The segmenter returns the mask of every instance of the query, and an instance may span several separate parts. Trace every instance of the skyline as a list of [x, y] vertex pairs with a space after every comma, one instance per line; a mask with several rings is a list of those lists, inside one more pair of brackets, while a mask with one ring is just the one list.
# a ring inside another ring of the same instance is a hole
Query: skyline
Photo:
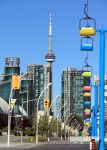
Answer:
[[[42, 0], [22, 0], [24, 1], [18, 0], [2, 0], [0, 3], [0, 17], [1, 21], [0, 26], [0, 49], [1, 53], [0, 66], [1, 70], [0, 73], [3, 73], [4, 67], [4, 61], [5, 57], [11, 56], [15, 56], [20, 57], [21, 61], [21, 72], [25, 72], [27, 69], [27, 65], [32, 64], [42, 64], [46, 63], [45, 60], [45, 56], [48, 51], [48, 43], [49, 21], [50, 11], [52, 15], [52, 35], [53, 33], [52, 42], [52, 48], [54, 55], [55, 53], [56, 59], [53, 65], [53, 81], [54, 87], [53, 85], [54, 94], [53, 98], [61, 94], [61, 75], [65, 67], [72, 67], [81, 70], [83, 65], [85, 65], [85, 61], [86, 53], [80, 51], [80, 44], [81, 38], [79, 34], [79, 21], [84, 15], [83, 11], [84, 7], [85, 1], [77, 0], [68, 0], [67, 2], [63, 0], [63, 3], [61, 0], [55, 1], [45, 0], [45, 2]], [[101, 28], [102, 24], [107, 28], [106, 15], [107, 11], [106, 8], [107, 2], [104, 0], [103, 1], [99, 0], [93, 0], [95, 1], [89, 0], [89, 16], [96, 19], [97, 28]], [[93, 74], [99, 74], [98, 70], [99, 66], [98, 64], [99, 58], [99, 37], [98, 32], [94, 39], [94, 51], [89, 53], [89, 64], [93, 66]], [[106, 72], [107, 74], [107, 59], [105, 64]], [[101, 14], [98, 13], [101, 8]], [[107, 51], [106, 54], [107, 57]]]

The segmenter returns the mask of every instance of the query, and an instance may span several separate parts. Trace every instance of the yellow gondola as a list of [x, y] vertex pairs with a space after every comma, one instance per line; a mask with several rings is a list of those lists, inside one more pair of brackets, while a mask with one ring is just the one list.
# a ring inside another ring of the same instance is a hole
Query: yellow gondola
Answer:
[[95, 28], [91, 27], [82, 27], [80, 30], [80, 35], [83, 36], [95, 36], [96, 32]]
[[85, 123], [86, 126], [90, 126], [90, 123], [88, 122]]
[[85, 109], [84, 112], [89, 113], [91, 112], [91, 109]]
[[87, 92], [86, 92], [82, 95], [85, 97], [91, 97], [91, 93]]
[[80, 19], [79, 23], [80, 35], [81, 36], [95, 36], [96, 32], [96, 23], [95, 19], [92, 18], [88, 16], [89, 15], [85, 12], [86, 17], [85, 17], [81, 19]]
[[92, 75], [92, 73], [88, 71], [87, 72], [83, 72], [82, 75], [82, 77], [91, 77]]

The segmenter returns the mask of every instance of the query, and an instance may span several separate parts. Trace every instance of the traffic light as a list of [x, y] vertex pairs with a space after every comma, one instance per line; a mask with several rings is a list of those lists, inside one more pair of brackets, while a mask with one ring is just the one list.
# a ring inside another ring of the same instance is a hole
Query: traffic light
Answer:
[[44, 108], [47, 108], [48, 104], [48, 103], [47, 99], [44, 99]]
[[49, 99], [44, 99], [44, 108], [48, 108], [49, 106]]
[[20, 76], [18, 75], [12, 75], [12, 89], [16, 90], [19, 89], [20, 89]]

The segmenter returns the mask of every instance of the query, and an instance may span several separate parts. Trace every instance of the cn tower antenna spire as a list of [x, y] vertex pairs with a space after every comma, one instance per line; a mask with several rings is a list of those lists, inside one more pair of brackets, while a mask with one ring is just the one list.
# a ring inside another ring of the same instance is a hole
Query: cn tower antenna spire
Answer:
[[50, 22], [49, 31], [49, 35], [52, 35], [52, 16], [50, 12]]
[[50, 54], [52, 51], [52, 17], [50, 12], [50, 19], [49, 28], [49, 32], [48, 36], [49, 38], [48, 51]]

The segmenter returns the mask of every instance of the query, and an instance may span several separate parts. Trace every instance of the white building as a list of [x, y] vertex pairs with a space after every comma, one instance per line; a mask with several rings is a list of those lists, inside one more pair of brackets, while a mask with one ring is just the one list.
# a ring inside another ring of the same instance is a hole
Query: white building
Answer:
[[[105, 119], [107, 119], [107, 75], [105, 75], [105, 91], [104, 95], [105, 105]], [[100, 76], [96, 75], [94, 77], [94, 82], [98, 84], [99, 86], [99, 77]], [[98, 104], [99, 102], [99, 91], [98, 93]]]

